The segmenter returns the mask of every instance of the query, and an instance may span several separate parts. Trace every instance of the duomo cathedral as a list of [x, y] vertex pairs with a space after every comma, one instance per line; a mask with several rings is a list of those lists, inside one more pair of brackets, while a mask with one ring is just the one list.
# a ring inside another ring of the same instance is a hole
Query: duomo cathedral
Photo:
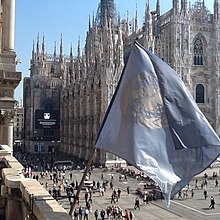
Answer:
[[[39, 35], [37, 41], [33, 46], [30, 68], [30, 77], [24, 78], [25, 138], [25, 147], [27, 151], [38, 153], [54, 153], [63, 152], [87, 159], [90, 157], [90, 152], [93, 148], [102, 121], [121, 74], [131, 47], [135, 40], [157, 55], [173, 68], [185, 83], [200, 108], [216, 131], [220, 136], [220, 31], [220, 0], [214, 0], [214, 13], [209, 12], [205, 4], [205, 0], [198, 0], [192, 5], [186, 0], [172, 0], [172, 9], [161, 15], [160, 0], [156, 2], [155, 8], [151, 9], [147, 0], [143, 25], [138, 27], [138, 10], [132, 22], [129, 18], [122, 19], [117, 15], [116, 6], [113, 0], [101, 0], [98, 6], [97, 14], [89, 22], [85, 45], [78, 44], [78, 53], [73, 56], [72, 45], [68, 56], [64, 55], [62, 41], [62, 35], [58, 50], [55, 43], [53, 54], [47, 54], [44, 37], [40, 45]], [[97, 150], [94, 160], [98, 162], [115, 159], [114, 155]]]

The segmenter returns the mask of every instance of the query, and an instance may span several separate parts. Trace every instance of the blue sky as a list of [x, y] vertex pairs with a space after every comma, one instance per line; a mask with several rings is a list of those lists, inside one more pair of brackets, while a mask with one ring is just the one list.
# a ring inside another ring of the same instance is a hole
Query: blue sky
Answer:
[[[16, 0], [15, 41], [15, 47], [17, 58], [23, 62], [17, 65], [17, 71], [22, 71], [22, 78], [30, 75], [29, 71], [33, 42], [34, 41], [36, 46], [37, 35], [40, 34], [40, 42], [42, 43], [43, 32], [45, 37], [46, 51], [49, 55], [53, 53], [54, 43], [56, 40], [57, 48], [57, 53], [59, 50], [59, 46], [61, 35], [63, 36], [63, 48], [65, 54], [69, 54], [70, 46], [72, 42], [74, 55], [76, 53], [77, 43], [80, 35], [81, 48], [84, 48], [86, 32], [88, 29], [88, 21], [90, 16], [96, 15], [97, 10], [100, 0]], [[122, 18], [126, 17], [128, 10], [130, 20], [135, 16], [136, 4], [137, 4], [139, 20], [139, 27], [142, 25], [145, 8], [147, 0], [115, 0], [117, 10]], [[163, 13], [170, 9], [172, 4], [172, 0], [161, 0], [161, 13]], [[23, 95], [23, 85], [21, 81], [15, 92], [15, 99], [21, 102]], [[205, 0], [205, 3], [209, 10], [213, 12], [213, 8], [214, 0]], [[150, 0], [150, 9], [154, 11], [156, 4], [156, 0]], [[191, 0], [192, 4], [195, 0]]]

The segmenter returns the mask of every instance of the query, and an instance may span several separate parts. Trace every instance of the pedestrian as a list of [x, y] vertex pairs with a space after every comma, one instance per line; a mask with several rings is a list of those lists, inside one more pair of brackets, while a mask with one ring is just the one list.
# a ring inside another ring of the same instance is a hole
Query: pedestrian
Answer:
[[77, 209], [75, 209], [73, 214], [74, 216], [74, 220], [78, 220], [78, 214], [79, 214]]
[[105, 210], [103, 208], [100, 213], [101, 219], [104, 220], [105, 218]]
[[140, 210], [140, 204], [139, 199], [140, 198], [136, 197], [134, 207], [135, 211], [137, 208]]
[[129, 214], [130, 220], [132, 220], [134, 217], [134, 215], [130, 210]]
[[204, 194], [203, 192], [204, 195], [205, 201], [208, 195], [207, 190], [204, 190]]
[[215, 209], [214, 205], [215, 207], [215, 201], [213, 196], [211, 196], [210, 200], [210, 204], [209, 208], [211, 209]]
[[98, 219], [98, 209], [96, 209], [94, 213], [95, 219], [96, 220]]
[[128, 185], [127, 190], [127, 194], [130, 195], [130, 187]]
[[110, 189], [113, 189], [113, 182], [111, 180], [110, 185]]
[[215, 187], [218, 187], [218, 180], [216, 178], [215, 183]]
[[80, 206], [78, 211], [79, 215], [79, 220], [82, 220], [82, 216], [83, 212], [82, 207]]
[[195, 190], [191, 189], [191, 198], [195, 197], [194, 196], [194, 191]]
[[85, 208], [84, 213], [84, 220], [88, 220], [89, 213], [89, 209], [87, 208]]
[[117, 192], [118, 198], [120, 198], [121, 192], [122, 191], [118, 188]]
[[124, 218], [125, 220], [129, 220], [129, 213], [127, 209], [125, 209], [125, 213]]

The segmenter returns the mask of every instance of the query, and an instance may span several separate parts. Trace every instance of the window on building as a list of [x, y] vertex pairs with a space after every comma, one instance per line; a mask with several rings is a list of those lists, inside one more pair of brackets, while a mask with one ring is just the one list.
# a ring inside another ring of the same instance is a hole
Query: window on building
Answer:
[[196, 87], [196, 103], [204, 103], [204, 86], [202, 84], [198, 84]]
[[201, 39], [202, 38], [197, 37], [194, 42], [194, 65], [203, 65], [203, 43]]
[[54, 73], [54, 66], [51, 66], [51, 73]]
[[34, 152], [38, 152], [38, 144], [35, 144], [34, 147]]

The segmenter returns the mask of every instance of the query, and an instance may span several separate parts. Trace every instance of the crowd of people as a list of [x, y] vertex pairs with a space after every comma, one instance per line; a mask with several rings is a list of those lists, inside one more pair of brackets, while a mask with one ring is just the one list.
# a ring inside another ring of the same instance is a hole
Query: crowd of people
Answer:
[[[68, 172], [68, 177], [67, 174], [65, 164], [60, 170], [53, 166], [54, 159], [47, 155], [25, 154], [26, 153], [21, 154], [17, 153], [15, 156], [24, 166], [24, 176], [35, 179], [40, 182], [55, 200], [59, 201], [64, 198], [68, 199], [70, 206], [76, 198], [76, 200], [76, 206], [73, 213], [73, 219], [78, 220], [85, 220], [89, 219], [89, 216], [94, 215], [94, 219], [103, 219], [107, 218], [131, 220], [134, 219], [134, 214], [131, 210], [131, 208], [120, 208], [120, 201], [122, 189], [116, 186], [115, 182], [127, 182], [127, 176], [134, 177], [135, 179], [146, 178], [140, 173], [136, 176], [132, 170], [124, 170], [122, 173], [118, 172], [118, 179], [113, 172], [106, 178], [103, 171], [100, 171], [100, 179], [98, 180], [93, 179], [92, 169], [89, 170], [85, 180], [92, 183], [91, 186], [87, 186], [81, 193], [77, 199], [76, 194], [79, 184], [77, 180], [73, 176], [73, 172]], [[207, 186], [213, 180], [216, 188], [218, 188], [218, 174], [213, 172], [213, 177], [208, 177], [206, 173], [200, 181], [196, 178], [194, 188], [190, 188], [188, 185], [177, 194], [177, 199], [182, 199], [193, 198], [196, 190], [203, 190], [204, 199], [207, 199], [208, 195]], [[106, 195], [110, 195], [108, 205], [100, 210], [93, 206], [94, 197], [93, 199], [94, 192], [101, 197], [105, 197]], [[144, 192], [135, 198], [134, 203], [133, 210], [140, 210], [140, 198], [143, 199], [143, 205], [147, 205], [152, 200], [149, 194]], [[215, 209], [215, 200], [212, 194], [210, 198], [210, 209]], [[130, 193], [130, 187], [129, 185], [124, 190], [123, 194], [126, 193], [129, 197]], [[153, 185], [150, 180], [147, 185]]]
[[[24, 173], [25, 177], [31, 178], [35, 179], [41, 183], [53, 198], [59, 202], [61, 199], [66, 198], [68, 199], [70, 206], [73, 202], [75, 198], [77, 207], [74, 210], [73, 214], [73, 219], [78, 220], [84, 220], [89, 219], [89, 216], [94, 215], [95, 219], [101, 219], [110, 218], [119, 219], [132, 220], [134, 216], [134, 213], [126, 208], [122, 209], [119, 204], [119, 202], [122, 190], [119, 188], [115, 188], [114, 183], [116, 181], [127, 181], [127, 176], [119, 173], [118, 178], [116, 180], [113, 172], [109, 178], [109, 179], [105, 177], [104, 172], [100, 172], [100, 180], [95, 181], [92, 177], [92, 169], [87, 173], [85, 181], [92, 181], [92, 187], [88, 187], [83, 191], [81, 192], [80, 197], [76, 198], [76, 191], [78, 188], [79, 184], [77, 180], [73, 178], [73, 173], [70, 171], [67, 177], [66, 167], [64, 165], [61, 169], [57, 169], [53, 165], [55, 160], [49, 155], [41, 155], [25, 153], [20, 153], [18, 152], [14, 155], [18, 160], [24, 167]], [[96, 191], [100, 196], [105, 196], [105, 191], [111, 192], [111, 198], [109, 198], [109, 204], [106, 208], [99, 210], [97, 208], [93, 210], [92, 203], [93, 205], [93, 196]], [[140, 206], [135, 199], [134, 204], [135, 210], [137, 206], [140, 210]], [[127, 195], [131, 194], [130, 193], [130, 189], [131, 188], [127, 187]]]

